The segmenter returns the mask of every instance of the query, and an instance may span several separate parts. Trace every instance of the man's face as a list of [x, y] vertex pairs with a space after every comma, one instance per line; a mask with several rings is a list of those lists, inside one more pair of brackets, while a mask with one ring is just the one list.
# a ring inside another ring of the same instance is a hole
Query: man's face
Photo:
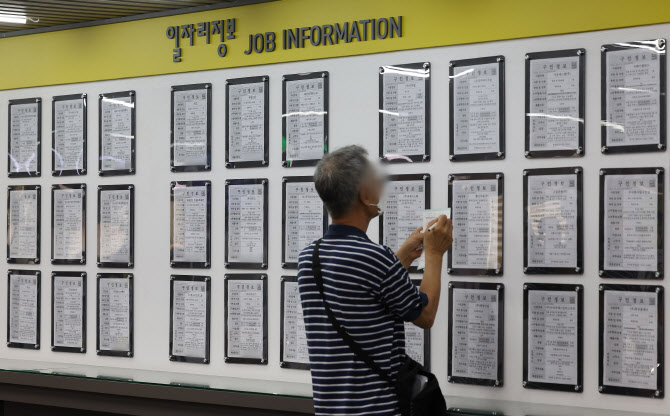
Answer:
[[381, 214], [384, 208], [383, 205], [383, 196], [385, 188], [386, 176], [381, 168], [371, 164], [363, 184], [363, 191], [361, 195], [364, 200], [364, 204], [368, 207], [371, 218]]

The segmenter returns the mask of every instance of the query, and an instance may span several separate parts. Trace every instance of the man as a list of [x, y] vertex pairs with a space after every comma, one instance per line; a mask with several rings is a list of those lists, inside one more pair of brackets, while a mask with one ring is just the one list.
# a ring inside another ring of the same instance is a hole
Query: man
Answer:
[[[444, 215], [431, 223], [435, 227], [423, 233], [417, 228], [395, 254], [389, 248], [369, 241], [366, 232], [370, 221], [381, 213], [380, 202], [385, 182], [367, 158], [367, 151], [359, 146], [348, 146], [324, 156], [317, 166], [314, 176], [316, 189], [332, 217], [332, 223], [324, 237], [318, 253], [322, 271], [325, 297], [337, 320], [350, 336], [394, 379], [405, 357], [404, 320], [423, 328], [429, 328], [433, 325], [440, 298], [442, 258], [452, 241], [452, 223]], [[329, 322], [312, 273], [312, 254], [315, 244], [311, 243], [300, 255], [298, 279], [305, 324], [312, 376], [315, 411], [316, 416], [355, 415], [400, 416], [394, 388], [357, 357]], [[423, 279], [419, 290], [411, 282], [407, 269], [420, 256], [422, 243], [426, 256], [426, 264]]]

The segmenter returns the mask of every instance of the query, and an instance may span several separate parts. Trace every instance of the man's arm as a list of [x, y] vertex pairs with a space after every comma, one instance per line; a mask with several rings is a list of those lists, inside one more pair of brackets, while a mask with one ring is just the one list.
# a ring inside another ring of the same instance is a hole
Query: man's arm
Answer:
[[428, 225], [430, 226], [438, 222], [432, 230], [426, 230], [424, 233], [425, 266], [423, 278], [419, 290], [426, 295], [428, 299], [428, 303], [424, 308], [420, 316], [412, 322], [421, 328], [428, 329], [432, 327], [436, 316], [440, 300], [441, 286], [441, 273], [444, 253], [451, 247], [453, 227], [451, 221], [443, 215]]
[[423, 242], [424, 236], [422, 232], [423, 226], [420, 226], [411, 234], [398, 250], [395, 254], [398, 258], [405, 269], [409, 269], [413, 262], [420, 257], [423, 250], [420, 247]]
[[443, 255], [434, 255], [430, 256], [426, 253], [425, 269], [422, 281], [419, 290], [426, 295], [428, 299], [428, 303], [424, 308], [420, 316], [412, 323], [424, 329], [430, 329], [433, 325], [440, 299], [441, 287], [441, 274]]

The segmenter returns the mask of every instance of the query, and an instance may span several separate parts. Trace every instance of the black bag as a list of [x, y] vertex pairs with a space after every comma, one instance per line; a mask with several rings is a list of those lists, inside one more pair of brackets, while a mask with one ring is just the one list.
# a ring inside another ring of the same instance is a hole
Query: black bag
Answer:
[[355, 341], [338, 322], [329, 306], [325, 297], [323, 280], [321, 272], [321, 265], [318, 254], [322, 239], [316, 242], [312, 257], [312, 269], [315, 281], [321, 295], [326, 313], [330, 322], [341, 337], [348, 345], [353, 353], [364, 362], [395, 389], [401, 414], [405, 416], [446, 416], [446, 404], [437, 380], [433, 374], [427, 371], [417, 362], [406, 356], [405, 361], [398, 371], [396, 380], [392, 379]]

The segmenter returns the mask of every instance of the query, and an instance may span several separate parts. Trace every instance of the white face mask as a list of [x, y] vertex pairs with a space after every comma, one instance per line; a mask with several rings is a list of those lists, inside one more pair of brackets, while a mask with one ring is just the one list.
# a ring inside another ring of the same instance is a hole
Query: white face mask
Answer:
[[368, 206], [373, 206], [377, 208], [378, 212], [377, 211], [377, 216], [379, 216], [383, 215], [385, 209], [386, 203], [385, 198], [382, 196], [377, 204], [368, 204]]

